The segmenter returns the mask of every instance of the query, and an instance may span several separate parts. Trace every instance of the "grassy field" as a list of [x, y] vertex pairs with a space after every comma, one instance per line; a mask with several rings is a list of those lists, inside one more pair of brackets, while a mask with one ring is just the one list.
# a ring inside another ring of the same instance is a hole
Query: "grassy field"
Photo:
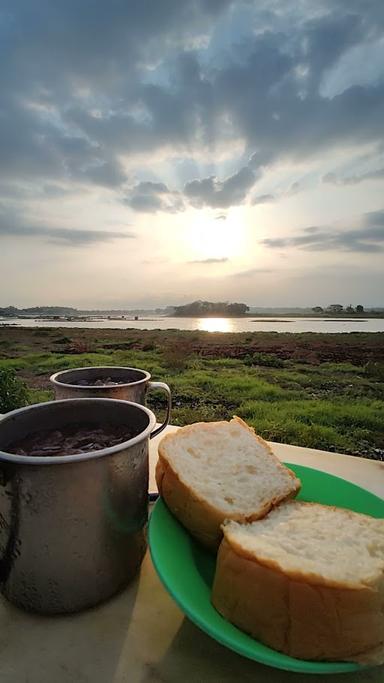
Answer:
[[[224, 334], [170, 330], [165, 331], [20, 328], [4, 327], [0, 329], [0, 368], [14, 368], [29, 387], [28, 400], [35, 403], [52, 397], [47, 377], [54, 371], [71, 367], [94, 365], [120, 365], [140, 367], [150, 371], [154, 379], [168, 381], [173, 393], [172, 423], [182, 425], [201, 420], [226, 419], [237, 413], [267, 439], [384, 460], [384, 333], [321, 334], [255, 333]], [[148, 401], [160, 419], [163, 414], [163, 397], [154, 393]]]

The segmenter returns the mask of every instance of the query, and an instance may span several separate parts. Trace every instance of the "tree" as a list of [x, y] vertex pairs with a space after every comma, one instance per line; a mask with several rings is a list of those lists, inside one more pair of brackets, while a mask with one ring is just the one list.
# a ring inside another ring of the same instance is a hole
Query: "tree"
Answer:
[[351, 304], [347, 306], [346, 311], [348, 313], [354, 313], [355, 311]]
[[343, 312], [343, 306], [340, 304], [332, 304], [328, 306], [327, 311], [331, 313], [339, 313]]
[[322, 313], [324, 312], [322, 307], [320, 306], [316, 306], [312, 308], [312, 311], [316, 313]]
[[241, 303], [215, 302], [203, 301], [199, 300], [182, 306], [175, 307], [173, 315], [177, 317], [230, 317], [243, 316], [249, 309], [248, 305]]
[[363, 313], [364, 311], [364, 306], [360, 305], [357, 305], [356, 308], [356, 312], [359, 313]]
[[245, 304], [241, 303], [232, 303], [227, 306], [227, 315], [236, 317], [237, 316], [241, 316], [245, 315], [246, 312], [249, 311], [249, 307]]

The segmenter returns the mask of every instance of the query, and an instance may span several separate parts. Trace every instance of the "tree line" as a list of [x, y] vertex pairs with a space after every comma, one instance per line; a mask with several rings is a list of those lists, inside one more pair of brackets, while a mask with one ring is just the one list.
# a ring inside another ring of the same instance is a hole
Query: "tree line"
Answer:
[[188, 304], [180, 306], [175, 306], [173, 315], [177, 317], [240, 317], [245, 315], [249, 311], [249, 307], [243, 303], [213, 302], [199, 300]]
[[340, 304], [332, 304], [325, 308], [318, 306], [312, 307], [312, 311], [316, 313], [346, 313], [350, 314], [357, 313], [364, 313], [364, 306], [357, 304], [355, 308], [350, 304], [345, 308]]

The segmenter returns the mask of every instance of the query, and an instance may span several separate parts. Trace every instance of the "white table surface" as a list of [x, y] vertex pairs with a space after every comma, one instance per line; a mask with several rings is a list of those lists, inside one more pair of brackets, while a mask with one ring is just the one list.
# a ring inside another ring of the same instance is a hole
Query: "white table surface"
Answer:
[[[0, 599], [0, 683], [252, 683], [307, 683], [309, 676], [271, 669], [244, 658], [222, 646], [200, 630], [186, 618], [163, 588], [157, 576], [147, 553], [137, 580], [118, 596], [101, 606], [76, 615], [57, 617], [44, 617], [28, 614], [14, 607], [4, 600]], [[272, 444], [276, 454], [284, 461], [315, 467], [352, 481], [384, 498], [384, 463], [342, 455], [278, 444]], [[353, 673], [313, 677], [314, 683], [384, 683], [384, 666]], [[150, 445], [151, 491], [155, 486], [153, 474], [157, 455], [158, 436]]]

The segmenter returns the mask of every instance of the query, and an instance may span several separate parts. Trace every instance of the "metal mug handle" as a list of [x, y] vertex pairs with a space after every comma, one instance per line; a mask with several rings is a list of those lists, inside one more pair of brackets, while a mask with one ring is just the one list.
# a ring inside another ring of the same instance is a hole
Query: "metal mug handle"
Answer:
[[148, 384], [148, 390], [155, 389], [161, 389], [166, 392], [167, 398], [167, 411], [164, 423], [154, 430], [150, 435], [150, 440], [156, 436], [162, 432], [169, 423], [171, 411], [172, 404], [172, 400], [171, 391], [169, 387], [166, 383], [160, 382], [153, 382], [149, 381]]

